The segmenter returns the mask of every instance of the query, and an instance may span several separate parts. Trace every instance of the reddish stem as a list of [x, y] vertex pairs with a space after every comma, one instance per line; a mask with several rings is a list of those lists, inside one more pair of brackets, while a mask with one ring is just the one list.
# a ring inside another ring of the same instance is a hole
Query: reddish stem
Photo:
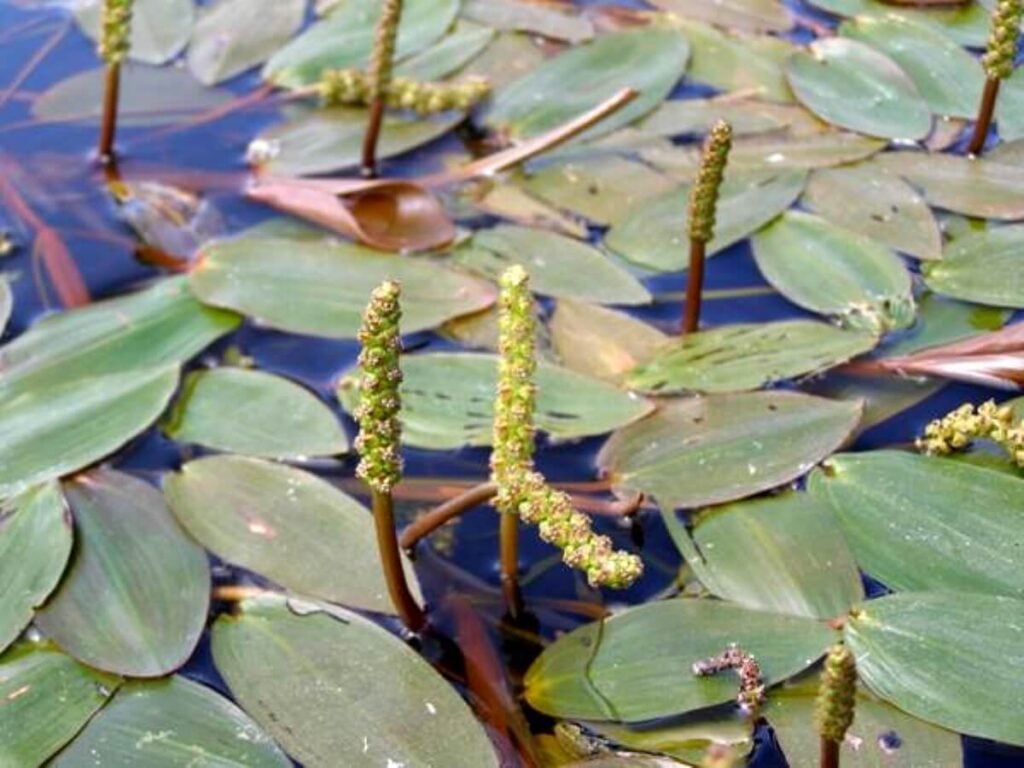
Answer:
[[975, 123], [972, 137], [966, 153], [972, 156], [977, 156], [981, 154], [986, 141], [992, 120], [1001, 80], [993, 78], [987, 78], [979, 107], [978, 117]]
[[118, 106], [120, 87], [120, 64], [108, 64], [106, 71], [102, 121], [98, 146], [99, 160], [108, 167], [114, 163], [114, 143], [116, 135]]
[[372, 495], [372, 507], [375, 523], [378, 548], [389, 594], [399, 616], [408, 629], [413, 632], [418, 632], [426, 625], [425, 615], [410, 592], [406, 579], [395, 530], [393, 502], [391, 494], [374, 491]]
[[378, 142], [383, 120], [385, 105], [382, 97], [376, 97], [370, 105], [367, 127], [364, 136], [362, 151], [362, 177], [371, 179], [377, 177], [377, 161], [376, 156]]
[[704, 278], [705, 256], [705, 242], [694, 238], [690, 238], [690, 248], [689, 265], [687, 279], [684, 316], [681, 331], [683, 336], [697, 331], [700, 323], [701, 307]]

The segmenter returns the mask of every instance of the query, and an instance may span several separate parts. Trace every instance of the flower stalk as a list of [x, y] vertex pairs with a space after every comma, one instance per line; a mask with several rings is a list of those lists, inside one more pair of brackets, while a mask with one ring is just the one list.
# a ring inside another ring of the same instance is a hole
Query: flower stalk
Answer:
[[408, 588], [396, 534], [392, 490], [402, 477], [402, 460], [399, 449], [401, 430], [399, 415], [401, 404], [399, 389], [402, 379], [399, 359], [401, 352], [400, 325], [400, 288], [397, 282], [387, 281], [374, 290], [365, 312], [358, 338], [362, 345], [358, 363], [361, 369], [360, 402], [354, 415], [359, 424], [359, 434], [354, 445], [361, 458], [355, 473], [370, 489], [379, 552], [390, 597], [403, 623], [412, 631], [419, 631], [425, 624], [425, 615]]
[[112, 165], [114, 161], [114, 145], [116, 134], [122, 62], [129, 52], [130, 46], [132, 11], [133, 0], [104, 0], [101, 10], [100, 35], [97, 52], [106, 65], [102, 118], [98, 146], [98, 156], [105, 165]]
[[988, 134], [995, 108], [1001, 82], [1013, 73], [1018, 44], [1018, 39], [1024, 4], [1024, 0], [998, 0], [992, 14], [991, 27], [986, 52], [982, 58], [982, 62], [986, 75], [986, 80], [972, 136], [967, 151], [969, 155], [976, 156], [982, 152]]
[[998, 406], [992, 399], [977, 407], [967, 402], [947, 415], [928, 424], [923, 435], [915, 441], [918, 449], [930, 455], [946, 455], [965, 448], [975, 439], [990, 439], [1005, 450], [1013, 462], [1024, 468], [1024, 420], [1015, 424], [1012, 409], [1008, 406]]
[[373, 178], [377, 177], [377, 164], [376, 153], [386, 105], [387, 93], [392, 81], [393, 69], [393, 61], [402, 9], [402, 0], [383, 0], [382, 11], [377, 23], [374, 44], [367, 76], [367, 101], [369, 105], [369, 116], [362, 149], [362, 172], [364, 177]]
[[856, 664], [854, 654], [841, 643], [831, 648], [826, 656], [816, 706], [816, 721], [820, 737], [820, 768], [839, 768], [840, 747], [855, 716], [856, 682]]
[[706, 245], [714, 236], [717, 203], [732, 141], [732, 128], [726, 121], [718, 120], [712, 128], [703, 145], [700, 168], [691, 190], [689, 201], [688, 230], [690, 249], [684, 314], [681, 331], [683, 335], [692, 333], [699, 329], [706, 255]]

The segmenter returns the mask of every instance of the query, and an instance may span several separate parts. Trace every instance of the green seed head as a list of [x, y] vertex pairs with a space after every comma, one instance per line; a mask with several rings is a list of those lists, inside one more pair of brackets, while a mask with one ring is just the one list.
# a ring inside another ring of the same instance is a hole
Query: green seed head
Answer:
[[947, 455], [955, 451], [965, 449], [976, 439], [988, 439], [1002, 447], [1016, 464], [1024, 467], [1024, 420], [1015, 424], [1013, 410], [1008, 406], [999, 406], [991, 400], [977, 407], [969, 403], [965, 403], [942, 418], [933, 421], [926, 426], [924, 433], [916, 442], [918, 449], [931, 455]]
[[402, 8], [401, 0], [383, 0], [381, 15], [378, 21], [368, 74], [369, 84], [369, 97], [371, 101], [385, 97], [392, 78], [393, 61]]
[[992, 79], [1005, 79], [1011, 75], [1014, 68], [1024, 0], [998, 0], [992, 15], [991, 26], [986, 53], [981, 59], [987, 76]]
[[130, 41], [133, 0], [104, 0], [101, 11], [100, 30], [100, 36], [98, 46], [98, 54], [103, 61], [110, 65], [120, 64], [130, 51]]
[[816, 718], [819, 732], [823, 739], [841, 744], [854, 719], [856, 691], [856, 664], [854, 654], [843, 645], [837, 644], [830, 649], [826, 657], [817, 701]]
[[[407, 109], [423, 116], [451, 110], [467, 110], [486, 97], [490, 91], [490, 84], [486, 79], [473, 77], [453, 82], [423, 82], [405, 77], [393, 77], [384, 92], [386, 106], [395, 109]], [[371, 100], [370, 77], [358, 69], [328, 69], [322, 74], [319, 86], [319, 92], [323, 106], [367, 106]]]
[[355, 446], [361, 457], [356, 473], [373, 491], [386, 494], [401, 480], [402, 462], [399, 448], [401, 435], [399, 416], [401, 404], [399, 389], [402, 379], [400, 364], [401, 345], [399, 324], [401, 313], [399, 301], [400, 287], [396, 282], [387, 281], [374, 290], [364, 315], [359, 337], [362, 347], [359, 357], [361, 372], [359, 405], [354, 414], [359, 424], [359, 432]]
[[707, 242], [713, 239], [714, 233], [717, 201], [728, 158], [732, 140], [732, 129], [728, 123], [719, 120], [712, 128], [704, 143], [700, 168], [691, 190], [689, 205], [689, 236], [697, 241]]

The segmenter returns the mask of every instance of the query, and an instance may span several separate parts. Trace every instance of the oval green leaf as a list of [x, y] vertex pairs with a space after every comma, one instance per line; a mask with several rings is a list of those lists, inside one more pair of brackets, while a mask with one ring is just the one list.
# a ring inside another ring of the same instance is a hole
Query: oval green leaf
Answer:
[[[433, 353], [402, 357], [403, 382], [401, 386], [403, 442], [408, 445], [439, 450], [457, 448], [465, 445], [486, 446], [491, 444], [494, 399], [497, 386], [497, 355], [470, 353]], [[605, 433], [641, 418], [654, 408], [646, 399], [622, 391], [609, 384], [545, 362], [540, 362], [537, 371], [537, 406], [535, 421], [538, 429], [557, 439], [572, 439]], [[357, 376], [351, 373], [342, 377], [338, 386], [338, 396], [344, 408], [351, 413], [358, 403]]]
[[496, 291], [490, 283], [449, 270], [425, 259], [381, 253], [349, 243], [256, 237], [242, 237], [210, 243], [203, 248], [202, 260], [189, 275], [190, 287], [202, 301], [248, 314], [261, 323], [287, 331], [331, 338], [355, 338], [361, 324], [361, 317], [373, 289], [387, 278], [402, 282], [402, 332], [407, 333], [433, 328], [451, 318], [485, 309], [494, 302]]
[[1007, 597], [955, 592], [920, 592], [892, 595], [863, 604], [844, 626], [845, 640], [857, 656], [858, 675], [874, 693], [914, 716], [964, 734], [979, 736], [1017, 745], [1024, 745], [1024, 722], [1010, 702], [1016, 701], [1024, 681], [1024, 667], [1014, 662], [1024, 642], [1024, 601]]
[[76, 549], [67, 573], [57, 591], [37, 615], [36, 624], [68, 653], [97, 669], [139, 677], [161, 676], [178, 668], [191, 656], [205, 625], [210, 589], [210, 574], [205, 553], [182, 533], [168, 510], [161, 493], [147, 483], [115, 470], [96, 470], [65, 484], [65, 493], [75, 519]]
[[654, 0], [653, 5], [668, 12], [686, 19], [691, 19], [729, 29], [734, 29], [749, 32], [784, 32], [793, 27], [793, 19], [787, 12], [784, 5], [776, 0], [728, 0], [721, 2], [710, 0]]
[[[473, 272], [496, 280], [510, 265], [520, 264], [530, 273], [530, 288], [538, 294], [603, 303], [630, 305], [650, 303], [652, 297], [638, 280], [609, 259], [607, 255], [586, 243], [545, 230], [513, 225], [499, 225], [492, 228], [477, 231], [468, 245], [455, 250], [452, 255], [456, 263]], [[586, 280], [580, 280], [580, 275], [586, 275]]]
[[865, 331], [845, 330], [820, 322], [808, 320], [788, 320], [761, 324], [728, 325], [687, 335], [667, 344], [631, 372], [625, 382], [629, 388], [656, 394], [686, 392], [729, 392], [749, 390], [797, 377], [821, 372], [873, 349], [878, 341], [877, 336]]
[[879, 333], [910, 326], [914, 322], [915, 310], [910, 274], [898, 256], [878, 242], [837, 226], [819, 217], [797, 211], [789, 211], [755, 235], [752, 241], [754, 257], [761, 272], [770, 284], [793, 303], [815, 312], [836, 317], [843, 326]]
[[[279, 464], [237, 456], [219, 456], [190, 461], [178, 472], [167, 475], [163, 490], [173, 514], [192, 537], [223, 560], [261, 574], [287, 589], [357, 608], [386, 613], [393, 612], [378, 555], [372, 516], [362, 505], [327, 482], [310, 473]], [[407, 563], [407, 572], [413, 592], [419, 594], [415, 574]]]
[[226, 367], [194, 373], [186, 377], [180, 397], [163, 427], [168, 436], [180, 442], [197, 444], [222, 451], [270, 458], [301, 460], [307, 457], [330, 456], [348, 451], [348, 440], [332, 411], [311, 392], [285, 378], [264, 372]]
[[985, 2], [973, 2], [953, 7], [916, 7], [905, 5], [897, 5], [879, 0], [812, 0], [811, 5], [837, 15], [847, 17], [863, 16], [882, 17], [896, 16], [930, 27], [954, 42], [967, 47], [981, 48], [985, 46], [989, 34], [990, 9]]
[[825, 121], [842, 128], [881, 138], [912, 140], [924, 138], [931, 131], [932, 119], [928, 106], [907, 74], [888, 56], [862, 43], [842, 38], [825, 38], [814, 41], [806, 51], [798, 51], [788, 61], [786, 71], [789, 84], [801, 103]]
[[1024, 575], [1020, 568], [1020, 543], [1024, 536], [1024, 479], [960, 462], [894, 451], [840, 454], [828, 460], [825, 470], [814, 472], [809, 483], [812, 494], [831, 506], [844, 531], [859, 565], [870, 575], [895, 590], [941, 590], [981, 592], [1024, 597]]
[[823, 653], [835, 634], [823, 624], [811, 619], [754, 611], [714, 599], [679, 599], [663, 600], [626, 610], [603, 622], [589, 624], [564, 635], [547, 647], [527, 672], [525, 696], [531, 707], [557, 717], [636, 722], [679, 714], [729, 701], [736, 697], [737, 681], [733, 675], [697, 677], [691, 667], [698, 660], [721, 653], [732, 642], [758, 658], [766, 684], [771, 685], [802, 671]]
[[220, 768], [290, 768], [293, 764], [266, 733], [233, 703], [206, 687], [180, 676], [156, 681], [133, 681], [122, 686], [115, 696], [74, 740], [50, 765], [54, 768], [73, 768], [86, 765], [137, 766], [170, 766], [187, 764]]
[[654, 415], [616, 432], [605, 444], [598, 457], [598, 465], [609, 474], [617, 489], [646, 493], [668, 508], [694, 507], [732, 501], [785, 484], [808, 472], [814, 465], [842, 445], [856, 427], [861, 417], [862, 403], [827, 400], [793, 392], [775, 391], [701, 396], [666, 402]]
[[987, 229], [969, 234], [949, 244], [944, 251], [942, 261], [927, 265], [924, 271], [926, 285], [937, 293], [963, 300], [996, 307], [1024, 308], [1024, 272], [1021, 268], [1021, 253], [1024, 248], [1024, 223]]
[[0, 593], [0, 651], [6, 649], [20, 634], [30, 622], [37, 608], [57, 586], [70, 556], [73, 541], [71, 519], [58, 486], [53, 482], [27, 491], [0, 506], [0, 584], [4, 585]]
[[498, 762], [485, 731], [453, 688], [414, 651], [374, 623], [342, 609], [331, 609], [331, 616], [310, 604], [298, 615], [281, 599], [266, 598], [244, 602], [238, 615], [222, 615], [213, 626], [213, 651], [215, 664], [243, 708], [280, 741], [289, 754], [309, 768], [379, 768], [387, 763], [412, 766], [442, 765], [448, 768], [497, 768]]
[[689, 47], [684, 37], [675, 30], [652, 27], [610, 33], [582, 45], [573, 47], [519, 79], [499, 89], [483, 118], [488, 125], [507, 134], [511, 139], [524, 139], [539, 135], [594, 107], [621, 89], [629, 86], [640, 94], [628, 105], [586, 132], [589, 137], [605, 134], [629, 123], [656, 107], [666, 97], [683, 74], [689, 55]]

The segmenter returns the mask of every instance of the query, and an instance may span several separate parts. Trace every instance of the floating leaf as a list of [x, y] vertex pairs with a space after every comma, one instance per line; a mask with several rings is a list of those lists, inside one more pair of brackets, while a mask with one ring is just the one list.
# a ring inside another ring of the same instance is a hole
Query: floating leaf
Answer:
[[[1024, 137], [1024, 69], [1017, 68], [1010, 77], [1002, 81], [995, 110], [995, 117], [998, 129], [999, 138], [1005, 142], [1014, 141]], [[989, 154], [989, 160], [995, 159]]]
[[982, 2], [972, 2], [952, 8], [929, 8], [897, 5], [879, 0], [813, 0], [812, 5], [820, 9], [845, 17], [885, 17], [896, 16], [931, 28], [961, 45], [979, 48], [984, 47], [988, 38], [990, 9]]
[[58, 485], [51, 483], [28, 490], [0, 507], [0, 582], [4, 587], [0, 594], [0, 651], [8, 647], [30, 623], [36, 609], [56, 587], [65, 569], [72, 546], [71, 521]]
[[557, 7], [519, 0], [464, 0], [461, 14], [465, 17], [499, 30], [526, 32], [575, 44], [594, 37], [594, 27], [588, 19], [577, 12], [573, 13], [566, 12]]
[[969, 216], [992, 219], [1024, 219], [1024, 168], [1008, 163], [976, 158], [961, 157], [948, 154], [905, 151], [884, 153], [875, 160], [888, 170], [904, 177], [913, 185], [921, 190], [931, 205]]
[[559, 210], [534, 196], [521, 187], [502, 181], [496, 182], [488, 180], [480, 182], [476, 189], [470, 195], [468, 203], [473, 209], [523, 226], [549, 230], [580, 240], [588, 239], [589, 233], [586, 225], [577, 218]]
[[306, 0], [221, 0], [201, 10], [190, 42], [187, 59], [190, 70], [204, 84], [211, 85], [228, 79], [261, 63], [291, 38], [301, 26], [305, 15]]
[[[687, 268], [688, 248], [689, 184], [646, 203], [607, 232], [605, 242], [608, 247], [630, 261], [647, 268], [665, 272]], [[807, 176], [801, 170], [750, 174], [728, 174], [721, 190], [716, 213], [715, 237], [707, 246], [707, 255], [712, 256], [748, 236], [787, 209], [801, 194]]]
[[[381, 7], [378, 0], [345, 0], [325, 19], [315, 23], [278, 51], [267, 63], [263, 71], [263, 77], [278, 86], [292, 88], [310, 84], [318, 80], [325, 68], [366, 67], [373, 44], [374, 31]], [[441, 37], [455, 20], [459, 4], [458, 0], [407, 0], [403, 3], [395, 56], [401, 59], [422, 50]]]
[[679, 33], [670, 29], [652, 27], [611, 33], [579, 46], [570, 49], [519, 79], [497, 90], [484, 118], [489, 126], [507, 133], [512, 139], [525, 139], [539, 135], [594, 107], [621, 89], [629, 87], [640, 93], [631, 103], [585, 133], [591, 138], [627, 124], [651, 110], [666, 97], [685, 71], [690, 47]]
[[191, 655], [204, 628], [209, 601], [210, 575], [205, 553], [181, 533], [157, 489], [122, 472], [101, 469], [93, 471], [65, 484], [64, 490], [75, 519], [76, 549], [67, 573], [55, 594], [37, 614], [36, 624], [68, 653], [95, 668], [138, 677], [162, 676], [182, 666]]
[[[598, 302], [629, 305], [649, 303], [652, 297], [637, 279], [611, 261], [606, 254], [591, 246], [568, 237], [544, 230], [512, 225], [500, 225], [489, 229], [478, 230], [468, 245], [454, 250], [453, 257], [456, 263], [471, 271], [495, 280], [509, 267], [516, 263], [524, 266], [531, 276], [531, 288], [538, 294]], [[586, 280], [580, 281], [580, 275], [586, 275]]]
[[232, 703], [213, 691], [181, 676], [174, 676], [163, 680], [130, 682], [121, 687], [114, 698], [89, 723], [82, 733], [50, 765], [54, 768], [72, 768], [85, 765], [180, 765], [185, 758], [194, 765], [225, 766], [249, 766], [253, 768], [290, 768], [292, 763], [261, 728]]
[[827, 469], [811, 475], [810, 491], [834, 510], [860, 566], [873, 577], [895, 590], [952, 590], [1024, 596], [1024, 577], [1019, 566], [1019, 543], [1024, 534], [1024, 479], [945, 459], [892, 451], [834, 455], [827, 463]]
[[[750, 753], [753, 745], [752, 722], [731, 712], [710, 715], [700, 713], [652, 725], [644, 724], [633, 726], [617, 723], [600, 722], [586, 723], [587, 730], [611, 741], [614, 747], [672, 756], [687, 765], [698, 764], [706, 755], [709, 747], [715, 745], [716, 755], [725, 750], [738, 761]], [[680, 763], [653, 763], [653, 768], [676, 768]], [[638, 758], [641, 754], [630, 752], [623, 755], [624, 760]], [[623, 767], [636, 768], [644, 763], [624, 762]], [[574, 765], [592, 768], [590, 760]]]
[[458, 70], [477, 57], [495, 39], [495, 32], [493, 28], [461, 20], [454, 27], [451, 32], [429, 47], [397, 64], [394, 74], [423, 80], [439, 80]]
[[[272, 175], [287, 176], [300, 176], [340, 171], [357, 166], [361, 159], [361, 146], [368, 118], [366, 108], [333, 107], [302, 112], [297, 118], [273, 127], [261, 134], [256, 141], [272, 148], [269, 160], [261, 165], [261, 170]], [[404, 115], [391, 113], [385, 116], [377, 150], [377, 159], [386, 159], [427, 143], [446, 133], [465, 118], [461, 113], [447, 113], [427, 119], [411, 119]]]
[[230, 368], [220, 368], [191, 374], [185, 380], [182, 393], [163, 429], [168, 436], [180, 442], [197, 444], [223, 451], [270, 458], [295, 459], [344, 453], [349, 448], [346, 436], [331, 410], [310, 392], [285, 378], [258, 371]]
[[670, 137], [707, 133], [718, 119], [722, 119], [730, 124], [734, 136], [752, 135], [792, 128], [820, 131], [822, 125], [801, 107], [764, 101], [732, 94], [724, 94], [713, 98], [694, 98], [674, 99], [663, 102], [657, 109], [639, 123], [638, 128], [645, 134]]
[[1015, 701], [1023, 683], [1022, 666], [1016, 663], [1024, 638], [1024, 601], [1007, 597], [951, 592], [920, 592], [892, 595], [861, 605], [845, 625], [845, 640], [857, 656], [858, 675], [873, 692], [912, 715], [959, 732], [1024, 746], [1024, 723], [1009, 702]]
[[767, 685], [787, 678], [806, 668], [826, 649], [834, 633], [816, 620], [753, 611], [718, 600], [669, 599], [629, 609], [601, 622], [589, 624], [562, 636], [546, 648], [525, 675], [526, 701], [541, 712], [557, 717], [636, 722], [683, 713], [735, 699], [737, 683], [733, 676], [698, 677], [692, 673], [693, 662], [720, 653], [733, 642], [758, 659]]
[[[958, 734], [934, 726], [912, 717], [866, 692], [862, 688], [858, 690], [856, 701], [856, 717], [840, 750], [841, 764], [850, 768], [875, 768], [888, 765], [903, 765], [918, 768], [946, 768], [963, 764], [961, 740]], [[820, 735], [815, 725], [815, 710], [819, 684], [819, 675], [806, 675], [803, 680], [774, 689], [770, 692], [762, 713], [772, 726], [791, 768], [819, 768]]]
[[523, 184], [529, 192], [552, 204], [577, 214], [599, 225], [607, 225], [615, 223], [645, 201], [676, 186], [676, 181], [643, 163], [614, 155], [597, 155], [590, 158], [551, 163], [531, 172]]
[[724, 2], [715, 2], [711, 0], [655, 0], [654, 5], [659, 8], [682, 17], [721, 27], [751, 32], [784, 32], [793, 27], [793, 20], [779, 0], [728, 0]]
[[924, 138], [931, 130], [932, 119], [928, 106], [907, 74], [889, 57], [862, 43], [842, 38], [822, 38], [811, 43], [808, 50], [795, 53], [788, 61], [786, 71], [789, 84], [802, 104], [824, 120], [840, 127], [877, 137], [908, 140]]
[[763, 99], [780, 102], [793, 102], [793, 95], [786, 81], [782, 65], [795, 49], [790, 42], [774, 37], [725, 32], [709, 25], [680, 18], [673, 18], [672, 23], [684, 32], [692, 47], [692, 55], [688, 76], [692, 80], [725, 91], [748, 91]]
[[0, 720], [0, 764], [12, 767], [42, 765], [77, 733], [104, 704], [120, 682], [118, 678], [91, 669], [78, 663], [48, 644], [23, 643], [12, 648], [0, 657], [0, 699], [3, 703], [3, 716]]
[[878, 338], [870, 332], [844, 330], [824, 323], [807, 320], [790, 320], [758, 324], [727, 325], [687, 335], [664, 346], [630, 373], [625, 382], [629, 388], [659, 394], [689, 391], [704, 392], [724, 392], [749, 390], [804, 375], [820, 372], [871, 350], [877, 344]]
[[[183, 122], [200, 113], [225, 106], [232, 99], [229, 91], [205, 88], [186, 72], [175, 68], [155, 68], [143, 66], [130, 66], [123, 69], [118, 111], [118, 123], [123, 127], [141, 127]], [[31, 111], [34, 119], [46, 122], [70, 122], [97, 123], [101, 120], [105, 75], [105, 68], [98, 68], [80, 72], [56, 83], [33, 101]]]
[[753, 237], [752, 245], [757, 266], [768, 282], [793, 303], [815, 312], [836, 316], [843, 325], [879, 333], [913, 324], [915, 310], [910, 275], [897, 255], [875, 241], [839, 227], [819, 217], [797, 211], [789, 211]]
[[[402, 357], [403, 382], [401, 387], [403, 440], [407, 445], [441, 450], [469, 445], [482, 446], [491, 445], [494, 400], [497, 384], [497, 356], [486, 354], [443, 352]], [[558, 439], [571, 439], [604, 433], [640, 418], [651, 411], [653, 405], [643, 398], [626, 393], [608, 384], [541, 361], [537, 370], [538, 399], [535, 420], [539, 429]], [[338, 395], [345, 409], [351, 413], [358, 403], [357, 377], [350, 373], [339, 381]]]
[[916, 324], [880, 350], [887, 357], [915, 354], [926, 349], [959, 341], [1001, 329], [1013, 313], [1009, 311], [976, 305], [949, 299], [930, 292], [926, 292], [919, 298]]
[[480, 55], [468, 64], [461, 74], [482, 77], [488, 80], [494, 90], [513, 82], [531, 72], [547, 59], [540, 45], [535, 44], [532, 37], [516, 33], [499, 33]]
[[692, 532], [692, 542], [683, 554], [700, 581], [712, 594], [748, 608], [774, 613], [823, 619], [844, 615], [855, 602], [865, 599], [859, 571], [828, 505], [805, 493], [789, 492], [777, 496], [744, 501], [713, 509], [699, 516]]
[[927, 25], [896, 15], [882, 16], [866, 16], [843, 22], [838, 29], [841, 35], [868, 45], [891, 58], [909, 77], [932, 112], [938, 115], [971, 118], [976, 116], [985, 76], [979, 61], [956, 43]]
[[0, 369], [4, 370], [0, 384], [0, 398], [6, 399], [21, 394], [38, 394], [41, 389], [62, 385], [74, 379], [160, 367], [184, 361], [239, 325], [239, 317], [233, 313], [204, 307], [191, 294], [183, 278], [160, 280], [148, 289], [92, 304], [86, 307], [47, 316], [12, 342], [0, 348]]
[[618, 384], [640, 360], [648, 358], [670, 338], [654, 327], [623, 313], [601, 307], [568, 300], [558, 301], [550, 323], [551, 339], [559, 360], [568, 368], [583, 374]]
[[50, 384], [4, 400], [0, 415], [0, 496], [13, 496], [34, 485], [74, 472], [112, 453], [155, 421], [168, 403], [178, 383], [178, 366], [131, 371], [70, 380], [62, 384]]
[[344, 765], [353, 768], [378, 768], [389, 761], [410, 766], [444, 765], [448, 768], [497, 768], [498, 763], [487, 735], [455, 690], [414, 651], [383, 629], [356, 614], [332, 607], [330, 616], [311, 605], [298, 615], [281, 599], [245, 600], [238, 615], [222, 615], [213, 626], [214, 662], [240, 704], [283, 745], [293, 757], [310, 768]]
[[942, 261], [927, 266], [924, 272], [926, 285], [936, 292], [959, 299], [999, 307], [1024, 308], [1024, 272], [1020, 268], [1021, 250], [1024, 245], [1024, 225], [1019, 224], [988, 229], [968, 235], [949, 244], [944, 251]]
[[402, 282], [402, 332], [407, 333], [432, 328], [453, 317], [478, 311], [492, 305], [496, 291], [489, 283], [451, 271], [423, 258], [398, 257], [348, 243], [245, 236], [211, 243], [203, 248], [202, 258], [189, 276], [190, 286], [202, 301], [252, 315], [257, 321], [283, 330], [333, 338], [354, 338], [360, 326], [362, 313], [374, 287], [387, 278]]
[[840, 369], [829, 373], [822, 377], [803, 383], [802, 390], [812, 394], [837, 400], [862, 400], [864, 404], [863, 416], [857, 432], [863, 432], [920, 403], [943, 388], [944, 382], [928, 378], [867, 375], [855, 375]]
[[[190, 461], [178, 472], [167, 476], [163, 488], [171, 510], [191, 536], [223, 560], [254, 571], [291, 590], [338, 603], [383, 613], [393, 613], [378, 555], [372, 517], [363, 506], [324, 480], [301, 470], [269, 462], [237, 456], [219, 456]], [[411, 566], [407, 566], [411, 588], [419, 594]]]
[[841, 446], [860, 421], [862, 406], [861, 402], [836, 402], [792, 392], [774, 391], [736, 394], [700, 396], [666, 402], [654, 415], [618, 431], [606, 442], [598, 457], [598, 465], [608, 473], [617, 489], [650, 494], [665, 508], [694, 507], [731, 501], [782, 485], [808, 472], [815, 464]]
[[[133, 2], [129, 57], [150, 64], [164, 64], [180, 53], [188, 41], [195, 21], [195, 8], [193, 0], [137, 0]], [[74, 14], [83, 31], [95, 41], [99, 37], [101, 21], [101, 9], [105, 0], [74, 0], [72, 6]]]

